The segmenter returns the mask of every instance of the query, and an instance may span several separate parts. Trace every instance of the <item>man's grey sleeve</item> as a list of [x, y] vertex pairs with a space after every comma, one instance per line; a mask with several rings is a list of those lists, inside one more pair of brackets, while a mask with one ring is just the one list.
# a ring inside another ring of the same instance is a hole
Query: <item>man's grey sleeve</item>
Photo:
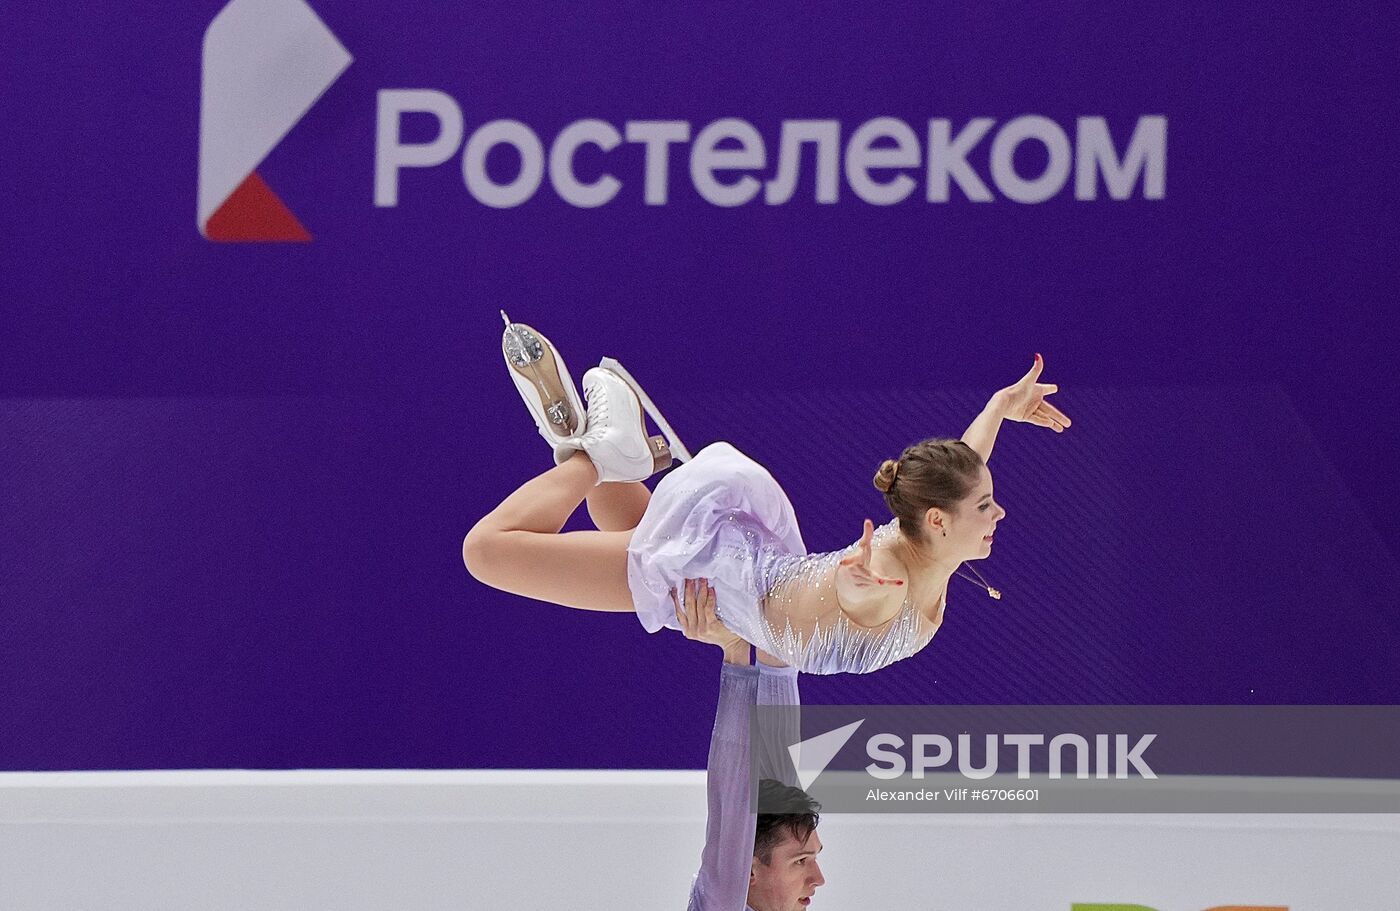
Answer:
[[692, 911], [743, 911], [746, 904], [756, 822], [751, 806], [750, 733], [750, 712], [757, 699], [761, 673], [753, 666], [723, 664], [721, 670], [721, 687], [710, 747], [707, 771], [708, 819], [700, 869], [693, 882], [688, 908]]
[[800, 742], [800, 701], [796, 668], [770, 666], [759, 663], [758, 705], [791, 707], [774, 712], [761, 712], [759, 726], [759, 740], [755, 753], [758, 764], [758, 779], [773, 779], [792, 787], [798, 787], [799, 781], [787, 747]]

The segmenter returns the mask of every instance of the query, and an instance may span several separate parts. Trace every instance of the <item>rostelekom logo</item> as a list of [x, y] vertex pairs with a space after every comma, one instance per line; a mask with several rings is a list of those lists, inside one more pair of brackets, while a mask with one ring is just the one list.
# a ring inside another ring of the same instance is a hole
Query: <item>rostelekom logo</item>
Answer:
[[198, 190], [198, 226], [208, 240], [239, 242], [310, 241], [309, 232], [255, 170], [353, 61], [352, 56], [303, 0], [230, 0], [209, 25], [203, 43]]

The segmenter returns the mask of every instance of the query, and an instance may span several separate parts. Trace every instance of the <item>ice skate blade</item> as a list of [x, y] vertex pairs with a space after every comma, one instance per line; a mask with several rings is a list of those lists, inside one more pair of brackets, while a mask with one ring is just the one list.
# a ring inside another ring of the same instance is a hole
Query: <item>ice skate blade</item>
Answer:
[[583, 431], [581, 417], [571, 405], [568, 393], [569, 381], [561, 375], [557, 354], [546, 338], [527, 325], [508, 322], [502, 337], [502, 350], [509, 368], [532, 388], [539, 403], [538, 414], [543, 416], [549, 432], [559, 443], [577, 436]]

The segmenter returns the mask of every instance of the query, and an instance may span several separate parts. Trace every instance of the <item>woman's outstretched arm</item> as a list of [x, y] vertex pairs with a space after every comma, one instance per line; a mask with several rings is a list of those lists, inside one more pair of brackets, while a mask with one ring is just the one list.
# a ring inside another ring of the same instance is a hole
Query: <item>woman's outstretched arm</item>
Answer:
[[986, 406], [962, 436], [962, 441], [979, 454], [985, 463], [989, 460], [1001, 423], [1005, 420], [1031, 423], [1061, 432], [1072, 424], [1070, 419], [1044, 399], [1058, 391], [1058, 385], [1037, 383], [1044, 366], [1043, 358], [1036, 353], [1033, 367], [1016, 384], [997, 391]]
[[980, 455], [984, 463], [988, 462], [1001, 424], [1006, 417], [1005, 398], [1005, 390], [999, 390], [991, 398], [982, 411], [962, 435], [962, 441]]

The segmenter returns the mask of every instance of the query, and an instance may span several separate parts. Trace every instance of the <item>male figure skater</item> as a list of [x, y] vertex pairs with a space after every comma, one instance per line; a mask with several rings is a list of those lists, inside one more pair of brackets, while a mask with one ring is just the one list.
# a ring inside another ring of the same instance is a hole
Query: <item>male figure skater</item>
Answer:
[[725, 628], [716, 617], [714, 592], [704, 580], [686, 580], [683, 607], [672, 591], [682, 631], [689, 638], [719, 646], [724, 652], [719, 699], [707, 767], [708, 823], [702, 862], [691, 889], [688, 911], [800, 911], [809, 907], [816, 888], [825, 883], [816, 857], [823, 847], [816, 833], [819, 805], [795, 785], [796, 778], [783, 743], [761, 744], [759, 774], [765, 776], [759, 788], [759, 814], [750, 805], [750, 710], [753, 705], [800, 705], [796, 670], [759, 651], [759, 664], [751, 664], [749, 644]]

